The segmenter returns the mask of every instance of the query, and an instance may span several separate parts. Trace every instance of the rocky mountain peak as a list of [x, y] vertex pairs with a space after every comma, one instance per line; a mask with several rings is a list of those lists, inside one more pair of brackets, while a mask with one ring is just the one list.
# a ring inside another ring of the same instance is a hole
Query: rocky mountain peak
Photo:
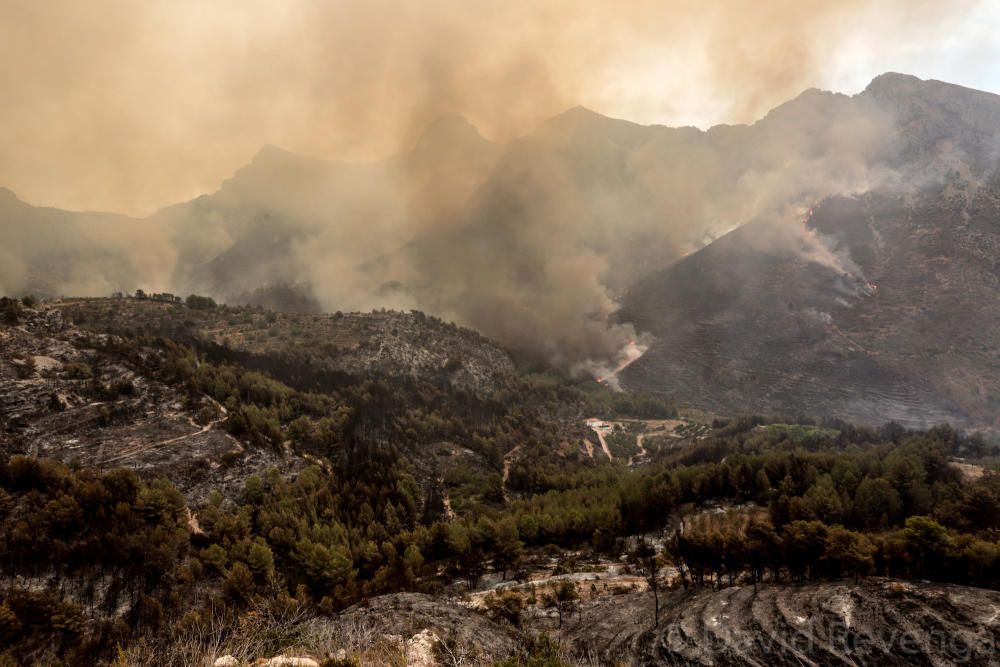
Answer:
[[451, 147], [479, 143], [488, 143], [476, 127], [464, 117], [458, 114], [444, 114], [433, 121], [427, 126], [417, 142], [416, 148], [418, 152], [445, 150]]
[[887, 72], [877, 76], [869, 83], [864, 92], [872, 94], [890, 94], [904, 92], [911, 92], [923, 83], [923, 80], [913, 75], [904, 74], [893, 72]]

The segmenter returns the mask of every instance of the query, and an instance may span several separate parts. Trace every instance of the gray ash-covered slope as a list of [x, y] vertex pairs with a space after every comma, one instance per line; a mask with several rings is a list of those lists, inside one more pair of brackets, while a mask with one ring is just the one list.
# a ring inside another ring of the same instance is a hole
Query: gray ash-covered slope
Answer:
[[389, 380], [408, 380], [432, 382], [483, 397], [491, 395], [515, 374], [515, 366], [510, 356], [494, 342], [471, 330], [427, 316], [420, 312], [374, 311], [369, 313], [281, 315], [265, 331], [243, 325], [220, 324], [198, 331], [198, 335], [235, 350], [272, 357], [281, 362], [297, 362], [314, 370], [343, 373], [355, 378], [378, 377]]
[[[996, 647], [1000, 634], [997, 618], [1000, 593], [991, 590], [949, 585], [870, 579], [859, 583], [762, 584], [756, 588], [741, 584], [714, 591], [707, 587], [661, 591], [659, 627], [653, 628], [653, 597], [648, 591], [609, 595], [582, 601], [576, 613], [568, 614], [558, 627], [554, 612], [525, 614], [521, 629], [557, 637], [570, 665], [698, 665], [774, 667], [810, 665], [1000, 665]], [[431, 630], [459, 655], [470, 656], [469, 664], [500, 664], [497, 660], [515, 651], [511, 626], [491, 619], [456, 599], [408, 593], [376, 597], [349, 609], [328, 622], [331, 631], [352, 638], [362, 626], [373, 637], [409, 637], [422, 630]]]
[[[156, 377], [122, 349], [123, 341], [113, 335], [84, 331], [68, 324], [57, 309], [26, 310], [19, 325], [0, 324], [0, 455], [22, 454], [105, 470], [128, 468], [149, 479], [167, 477], [194, 505], [203, 504], [214, 489], [229, 498], [238, 497], [247, 477], [274, 469], [289, 475], [309, 464], [302, 456], [241, 441], [229, 434], [223, 426], [228, 410], [205, 395], [193, 400], [182, 388], [168, 384]], [[157, 354], [146, 348], [139, 356]]]
[[996, 422], [1000, 404], [1000, 189], [982, 184], [974, 189], [948, 188], [915, 198], [879, 194], [827, 200], [816, 209], [806, 225], [842, 267], [819, 263], [800, 247], [770, 242], [782, 227], [762, 222], [747, 225], [643, 281], [629, 295], [620, 317], [657, 336], [648, 353], [624, 372], [625, 385], [669, 393], [681, 401], [711, 410], [830, 416], [862, 422], [898, 421], [913, 427], [946, 421], [981, 426]]
[[624, 372], [624, 384], [667, 393], [686, 403], [712, 410], [834, 416], [861, 422], [896, 420], [915, 427], [945, 421], [974, 426], [996, 425], [1000, 410], [1000, 187], [996, 169], [1000, 158], [1000, 97], [943, 83], [894, 74], [880, 76], [854, 100], [883, 109], [894, 121], [879, 158], [867, 167], [872, 184], [864, 195], [828, 198], [800, 220], [776, 222], [773, 218], [754, 221], [638, 283], [627, 296], [619, 317], [658, 338], [646, 355]]
[[[204, 504], [214, 489], [231, 499], [239, 497], [247, 478], [274, 470], [288, 477], [317, 462], [312, 450], [292, 441], [287, 428], [268, 442], [232, 426], [231, 418], [246, 407], [213, 398], [208, 392], [180, 383], [167, 371], [172, 365], [163, 347], [131, 334], [159, 334], [204, 347], [203, 355], [244, 371], [257, 370], [304, 389], [321, 391], [336, 403], [336, 388], [368, 381], [386, 382], [402, 406], [412, 406], [406, 387], [425, 396], [428, 385], [436, 386], [446, 401], [486, 400], [508, 385], [516, 371], [505, 351], [474, 332], [416, 313], [378, 312], [369, 314], [323, 315], [279, 314], [246, 308], [189, 309], [179, 304], [139, 299], [94, 299], [66, 301], [24, 309], [16, 325], [0, 320], [0, 455], [22, 454], [100, 469], [128, 468], [148, 479], [162, 477], [171, 481], [195, 508]], [[450, 449], [441, 443], [423, 443], [410, 453], [422, 484], [436, 473], [424, 445]], [[333, 458], [344, 455], [346, 448], [338, 446], [319, 454]]]

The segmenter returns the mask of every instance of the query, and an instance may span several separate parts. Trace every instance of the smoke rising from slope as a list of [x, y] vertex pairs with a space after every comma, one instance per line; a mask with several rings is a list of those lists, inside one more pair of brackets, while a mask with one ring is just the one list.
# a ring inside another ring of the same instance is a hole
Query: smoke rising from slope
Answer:
[[[94, 233], [67, 233], [57, 221], [28, 227], [20, 212], [0, 217], [26, 249], [0, 269], [0, 288], [12, 292], [47, 280], [55, 293], [80, 294], [135, 289], [208, 292], [226, 298], [274, 282], [310, 284], [326, 310], [415, 306], [474, 327], [519, 351], [573, 368], [598, 368], [613, 361], [636, 335], [629, 324], [611, 322], [620, 295], [638, 278], [745, 222], [810, 206], [827, 195], [863, 191], [884, 178], [873, 166], [886, 156], [895, 120], [868, 100], [808, 92], [749, 127], [721, 127], [708, 131], [637, 126], [576, 109], [536, 125], [577, 102], [628, 117], [629, 104], [671, 112], [716, 107], [715, 116], [747, 121], [823, 78], [822, 70], [844, 42], [885, 43], [937, 26], [964, 3], [891, 2], [765, 2], [732, 0], [693, 9], [679, 1], [620, 4], [435, 2], [431, 3], [136, 3], [105, 1], [100, 12], [44, 1], [19, 8], [13, 20], [0, 23], [0, 55], [42, 56], [0, 60], [0, 79], [23, 103], [0, 109], [0, 140], [11, 149], [0, 157], [0, 179], [29, 194], [29, 201], [62, 201], [85, 207], [137, 210], [209, 189], [267, 142], [311, 155], [372, 157], [416, 145], [416, 150], [385, 161], [359, 165], [317, 161], [266, 148], [217, 193], [139, 220], [101, 222]], [[768, 243], [822, 262], [836, 262], [795, 216]], [[502, 149], [456, 118], [424, 128], [443, 112], [462, 112]], [[60, 251], [35, 281], [39, 258], [52, 246]], [[66, 245], [77, 234], [80, 250]]]

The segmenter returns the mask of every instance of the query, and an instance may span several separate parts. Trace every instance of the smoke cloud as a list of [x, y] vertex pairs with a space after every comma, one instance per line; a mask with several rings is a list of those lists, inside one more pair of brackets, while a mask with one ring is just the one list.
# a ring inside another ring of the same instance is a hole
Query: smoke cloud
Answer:
[[877, 53], [920, 43], [930, 28], [941, 31], [975, 1], [890, 0], [878, 4], [860, 0], [729, 0], [694, 4], [677, 0], [614, 2], [439, 0], [416, 2], [392, 0], [221, 0], [209, 3], [193, 0], [93, 0], [14, 0], [0, 5], [0, 84], [9, 103], [0, 106], [0, 183], [32, 203], [82, 210], [112, 210], [138, 215], [211, 191], [266, 143], [324, 158], [372, 159], [410, 147], [426, 125], [443, 113], [461, 113], [492, 139], [503, 141], [531, 130], [542, 120], [578, 103], [607, 115], [673, 124], [751, 121], [808, 86], [825, 84], [837, 74], [845, 53]]
[[[563, 366], [609, 375], [644, 344], [629, 324], [612, 322], [620, 298], [641, 277], [746, 222], [773, 217], [776, 232], [767, 244], [847, 272], [854, 270], [803, 225], [804, 211], [829, 194], [862, 192], [890, 180], [898, 119], [869, 94], [852, 98], [812, 90], [767, 113], [808, 86], [827, 79], [844, 51], [917, 40], [974, 2], [774, 0], [730, 0], [693, 6], [682, 1], [616, 3], [435, 1], [431, 2], [216, 2], [99, 0], [93, 3], [40, 0], [0, 8], [0, 83], [16, 103], [0, 106], [0, 180], [29, 202], [145, 214], [167, 203], [189, 200], [140, 219], [108, 214], [81, 218], [0, 196], [0, 226], [9, 242], [0, 251], [0, 290], [99, 295], [114, 290], [195, 291], [232, 299], [249, 289], [280, 283], [306, 285], [326, 310], [418, 307], [480, 329], [513, 349]], [[701, 129], [639, 126], [574, 107], [579, 104], [610, 115], [757, 123]]]

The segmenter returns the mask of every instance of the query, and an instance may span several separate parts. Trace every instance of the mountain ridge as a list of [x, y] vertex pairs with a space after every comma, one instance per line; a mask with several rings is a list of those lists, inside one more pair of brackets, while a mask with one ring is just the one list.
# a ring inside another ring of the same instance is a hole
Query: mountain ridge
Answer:
[[[708, 134], [717, 129], [738, 128], [749, 128], [764, 121], [775, 112], [805, 97], [819, 96], [851, 99], [866, 95], [888, 95], [909, 92], [918, 87], [924, 92], [936, 89], [981, 98], [1000, 98], [1000, 94], [935, 79], [923, 79], [911, 74], [888, 71], [874, 77], [862, 91], [853, 95], [812, 87], [786, 102], [779, 104], [760, 118], [749, 123], [720, 123], [704, 129], [693, 126], [673, 126], [660, 123], [643, 124], [623, 118], [606, 115], [581, 105], [575, 105], [541, 122], [538, 129], [551, 124], [594, 122], [608, 122], [639, 128], [658, 128], [691, 131]], [[467, 136], [483, 137], [478, 128], [459, 113], [443, 113], [428, 124], [412, 147], [375, 160], [357, 161], [344, 161], [317, 157], [289, 150], [270, 143], [263, 144], [245, 165], [236, 168], [231, 176], [222, 183], [229, 181], [243, 169], [256, 163], [289, 160], [320, 165], [369, 165], [392, 160], [417, 150], [440, 126], [465, 127], [472, 131]], [[136, 219], [150, 218], [163, 210], [187, 203], [218, 192], [217, 188], [188, 200], [182, 200], [166, 205], [146, 216], [132, 216], [112, 211], [83, 211], [51, 205], [28, 205], [70, 212], [83, 212], [120, 215]], [[10, 188], [0, 185], [0, 190], [18, 196]]]
[[[464, 118], [447, 115], [429, 127], [413, 149], [376, 163], [332, 163], [266, 146], [216, 192], [168, 208], [135, 223], [107, 222], [100, 232], [66, 232], [52, 219], [14, 238], [13, 279], [0, 280], [7, 292], [88, 293], [135, 290], [207, 293], [231, 303], [276, 286], [295, 286], [304, 301], [326, 311], [416, 307], [479, 329], [522, 357], [577, 370], [615, 362], [644, 316], [613, 319], [622, 299], [645, 278], [733, 230], [769, 219], [768, 248], [835, 265], [844, 258], [803, 222], [807, 209], [830, 196], [878, 193], [920, 198], [922, 190], [944, 187], [968, 206], [978, 189], [995, 178], [1000, 146], [1000, 97], [963, 89], [955, 96], [947, 85], [887, 72], [855, 96], [810, 89], [749, 125], [717, 126], [707, 130], [638, 125], [577, 106], [542, 123], [535, 131], [501, 146], [488, 141]], [[73, 237], [83, 240], [69, 253], [52, 252]], [[119, 257], [113, 272], [97, 258]]]

